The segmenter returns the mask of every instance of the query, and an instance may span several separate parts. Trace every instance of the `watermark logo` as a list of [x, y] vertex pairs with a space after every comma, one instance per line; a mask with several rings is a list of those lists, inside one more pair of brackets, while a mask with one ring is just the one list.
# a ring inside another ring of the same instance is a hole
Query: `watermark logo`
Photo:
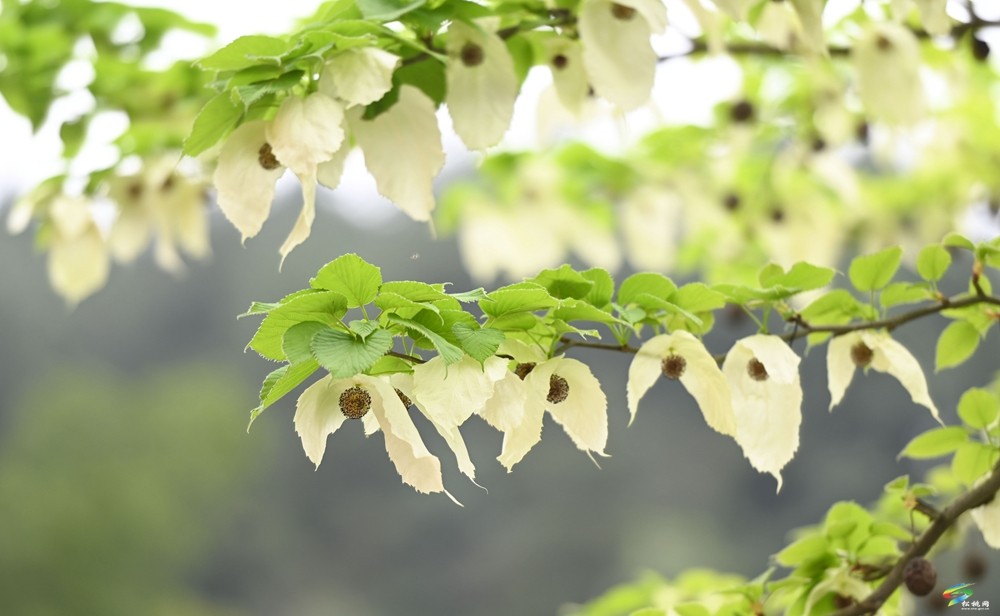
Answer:
[[973, 594], [972, 583], [962, 583], [950, 587], [944, 590], [942, 594], [945, 599], [949, 601], [948, 606], [960, 606], [960, 610], [967, 611], [988, 611], [990, 608], [990, 602], [985, 600], [972, 600]]

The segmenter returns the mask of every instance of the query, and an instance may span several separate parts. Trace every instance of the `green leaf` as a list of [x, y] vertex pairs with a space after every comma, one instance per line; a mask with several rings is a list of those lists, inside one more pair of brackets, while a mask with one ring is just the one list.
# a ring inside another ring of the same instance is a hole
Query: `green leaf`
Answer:
[[361, 319], [359, 320], [353, 320], [348, 323], [348, 328], [357, 335], [364, 339], [366, 338], [372, 333], [379, 328], [378, 322], [365, 319]]
[[306, 321], [315, 321], [333, 327], [337, 326], [347, 309], [344, 297], [338, 293], [330, 291], [299, 296], [270, 311], [264, 319], [249, 344], [251, 348], [266, 358], [280, 361], [286, 359], [282, 346], [285, 332], [294, 325]]
[[276, 61], [291, 49], [291, 44], [287, 41], [274, 37], [259, 35], [252, 35], [239, 37], [221, 49], [197, 62], [203, 68], [209, 70], [224, 71], [237, 70], [260, 64], [262, 59], [272, 58]]
[[946, 248], [940, 245], [929, 245], [922, 249], [919, 254], [917, 260], [917, 270], [920, 276], [926, 280], [931, 282], [935, 282], [941, 279], [947, 271], [952, 261], [951, 255]]
[[623, 281], [618, 289], [617, 303], [623, 307], [627, 306], [632, 303], [637, 303], [637, 297], [643, 294], [648, 294], [666, 301], [677, 289], [676, 285], [667, 277], [659, 273], [641, 272], [630, 276]]
[[413, 314], [423, 310], [430, 310], [436, 313], [439, 312], [439, 308], [433, 303], [424, 303], [412, 300], [393, 292], [381, 291], [374, 301], [374, 304], [384, 312], [396, 311], [404, 309], [414, 311]]
[[962, 248], [970, 251], [974, 251], [975, 247], [974, 243], [963, 235], [956, 232], [950, 232], [942, 239], [942, 245], [946, 247], [953, 247]]
[[582, 300], [563, 300], [557, 308], [552, 313], [554, 317], [567, 321], [589, 321], [611, 325], [614, 324], [621, 324], [622, 320], [617, 318], [609, 312], [598, 308]]
[[[680, 616], [712, 616], [712, 613], [705, 607], [699, 604], [693, 603], [687, 603], [685, 604], [678, 604], [673, 607], [673, 611], [677, 613]], [[639, 613], [643, 616], [650, 616], [649, 610], [641, 610]], [[661, 610], [653, 610], [653, 613], [665, 613]], [[634, 616], [635, 612], [629, 616]]]
[[60, 126], [59, 135], [63, 145], [63, 158], [68, 159], [74, 158], [80, 150], [84, 142], [86, 136], [88, 124], [88, 118], [84, 117], [75, 120], [65, 122]]
[[911, 440], [900, 453], [900, 457], [907, 457], [915, 459], [929, 459], [947, 455], [957, 450], [960, 446], [969, 441], [969, 436], [965, 429], [955, 426], [934, 428], [922, 433]]
[[900, 305], [918, 303], [932, 298], [933, 296], [931, 291], [926, 283], [895, 282], [887, 286], [879, 295], [879, 302], [883, 308], [888, 308]]
[[977, 349], [980, 339], [979, 333], [973, 325], [965, 321], [955, 321], [945, 328], [938, 339], [936, 350], [935, 370], [938, 371], [960, 365], [970, 357]]
[[550, 295], [546, 289], [537, 285], [533, 288], [529, 287], [507, 287], [492, 292], [479, 302], [480, 307], [486, 315], [494, 318], [518, 312], [532, 312], [557, 306], [559, 302]]
[[480, 328], [464, 323], [457, 323], [452, 326], [452, 331], [459, 344], [464, 351], [482, 364], [486, 359], [494, 355], [505, 338], [503, 331], [492, 328]]
[[464, 353], [462, 349], [448, 341], [440, 334], [421, 323], [409, 319], [405, 319], [391, 314], [388, 317], [389, 322], [399, 325], [417, 332], [429, 340], [444, 360], [447, 366], [462, 359]]
[[321, 268], [315, 277], [310, 280], [310, 285], [314, 288], [321, 288], [340, 293], [347, 299], [347, 307], [352, 308], [365, 305], [373, 301], [377, 295], [382, 282], [380, 268], [368, 263], [356, 254], [350, 253], [337, 258]]
[[385, 22], [386, 21], [393, 21], [406, 14], [426, 4], [426, 0], [356, 0], [356, 4], [362, 15], [366, 19]]
[[691, 313], [695, 313], [711, 311], [724, 307], [726, 303], [725, 295], [712, 289], [700, 282], [686, 284], [675, 291], [667, 300], [681, 309]]
[[588, 293], [583, 299], [590, 304], [601, 309], [606, 309], [610, 307], [614, 291], [614, 282], [612, 277], [607, 270], [600, 268], [592, 268], [581, 273], [582, 276], [593, 283], [593, 285]]
[[313, 360], [311, 348], [311, 341], [314, 335], [320, 331], [330, 329], [326, 324], [315, 322], [302, 322], [288, 329], [283, 336], [282, 349], [288, 361], [293, 364]]
[[394, 293], [416, 302], [431, 302], [448, 298], [449, 295], [436, 286], [422, 282], [412, 281], [391, 281], [383, 283], [380, 289], [380, 293], [389, 292]]
[[384, 374], [408, 373], [412, 372], [412, 365], [408, 361], [398, 357], [387, 355], [381, 358], [366, 371], [366, 374], [374, 376]]
[[986, 429], [993, 425], [1000, 415], [1000, 399], [991, 391], [980, 388], [972, 388], [963, 394], [958, 405], [958, 415], [965, 424], [974, 429]]
[[245, 110], [249, 111], [252, 105], [263, 100], [269, 95], [288, 91], [300, 84], [305, 72], [299, 69], [294, 69], [283, 73], [276, 78], [253, 83], [235, 88], [236, 95], [243, 104]]
[[794, 542], [780, 551], [775, 557], [776, 561], [784, 567], [794, 568], [812, 561], [826, 557], [829, 550], [829, 543], [824, 535], [810, 535]]
[[468, 303], [477, 302], [488, 296], [484, 289], [481, 287], [473, 290], [459, 293], [452, 293], [446, 294], [462, 303]]
[[849, 268], [849, 278], [856, 289], [863, 292], [877, 291], [886, 286], [891, 280], [899, 268], [903, 251], [901, 247], [895, 246], [883, 250], [873, 254], [855, 258]]
[[580, 273], [575, 271], [568, 265], [564, 265], [557, 269], [550, 269], [544, 270], [532, 280], [536, 283], [547, 289], [550, 295], [558, 299], [579, 299], [587, 296], [595, 284]]
[[763, 269], [758, 277], [762, 288], [780, 286], [796, 292], [820, 288], [829, 284], [835, 275], [835, 270], [830, 268], [817, 266], [804, 262], [798, 262], [786, 273], [781, 267], [775, 264], [771, 264]]
[[364, 339], [345, 332], [332, 329], [315, 334], [312, 340], [313, 355], [322, 367], [326, 369], [335, 378], [346, 378], [365, 371], [371, 367], [393, 347], [393, 335], [386, 329], [377, 329]]
[[243, 108], [233, 102], [228, 92], [223, 92], [210, 99], [204, 106], [195, 119], [190, 133], [183, 143], [183, 154], [189, 156], [196, 156], [215, 145], [237, 125], [243, 113]]
[[954, 477], [960, 482], [966, 485], [972, 485], [984, 475], [990, 471], [997, 459], [998, 452], [996, 448], [983, 443], [970, 441], [962, 445], [955, 453], [951, 466]]
[[315, 372], [320, 366], [314, 359], [296, 364], [287, 364], [271, 372], [264, 380], [260, 393], [261, 404], [251, 411], [250, 421], [247, 427], [248, 432], [257, 417], [266, 409], [293, 390]]

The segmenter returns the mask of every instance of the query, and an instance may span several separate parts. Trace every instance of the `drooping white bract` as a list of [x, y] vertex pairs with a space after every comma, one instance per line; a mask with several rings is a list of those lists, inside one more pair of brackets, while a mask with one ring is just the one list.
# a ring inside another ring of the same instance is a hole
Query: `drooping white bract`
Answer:
[[650, 41], [651, 35], [665, 30], [667, 24], [665, 7], [660, 0], [583, 0], [580, 7], [578, 23], [583, 52], [582, 57], [589, 81], [597, 94], [626, 111], [635, 109], [648, 102], [654, 81], [657, 58]]
[[392, 89], [392, 76], [400, 60], [398, 56], [376, 47], [354, 47], [339, 53], [328, 60], [320, 76], [318, 90], [330, 97], [344, 102], [346, 108], [367, 105], [379, 100]]
[[677, 195], [651, 186], [642, 186], [628, 195], [621, 203], [620, 208], [621, 227], [624, 238], [624, 247], [629, 261], [637, 270], [668, 271], [673, 267], [676, 253], [676, 245], [683, 206]]
[[455, 454], [459, 469], [471, 479], [475, 480], [475, 469], [458, 428], [470, 417], [483, 409], [487, 400], [494, 395], [494, 384], [501, 379], [506, 371], [506, 361], [497, 357], [488, 358], [482, 366], [475, 360], [467, 356], [455, 363], [447, 366], [442, 357], [438, 356], [422, 364], [415, 366], [413, 374], [396, 374], [391, 377], [392, 383], [412, 400], [420, 412], [428, 418]]
[[496, 145], [503, 137], [509, 126], [519, 87], [513, 61], [505, 44], [496, 34], [483, 30], [479, 26], [457, 21], [449, 27], [447, 49], [449, 58], [446, 69], [447, 91], [445, 100], [456, 132], [469, 149], [480, 150]]
[[627, 386], [627, 395], [630, 414], [630, 424], [634, 420], [640, 400], [660, 376], [679, 380], [697, 402], [709, 426], [722, 434], [733, 436], [736, 432], [736, 424], [729, 386], [716, 361], [698, 338], [686, 331], [676, 331], [670, 334], [655, 336], [642, 345], [630, 365]]
[[[318, 467], [322, 460], [326, 449], [327, 437], [337, 431], [348, 418], [345, 410], [373, 415], [384, 437], [387, 453], [405, 483], [422, 493], [445, 492], [439, 460], [427, 450], [412, 420], [388, 378], [356, 375], [345, 379], [334, 379], [330, 376], [324, 377], [306, 389], [298, 398], [294, 420], [295, 428], [308, 458]], [[365, 399], [367, 408], [359, 408], [359, 399]]]
[[582, 108], [589, 95], [589, 85], [582, 57], [582, 48], [579, 42], [563, 37], [555, 37], [547, 41], [545, 50], [548, 55], [548, 62], [552, 75], [554, 87], [560, 102], [566, 109], [576, 116], [580, 115]]
[[[979, 529], [982, 534], [986, 544], [995, 549], [1000, 549], [1000, 497], [995, 497], [993, 500], [986, 504], [971, 510], [970, 514], [973, 521]], [[983, 482], [986, 478], [985, 477], [976, 482], [976, 486]]]
[[866, 330], [849, 333], [835, 337], [829, 342], [827, 355], [828, 375], [828, 386], [831, 398], [830, 411], [841, 401], [854, 376], [856, 367], [871, 368], [879, 372], [886, 373], [896, 378], [912, 397], [912, 401], [929, 409], [933, 417], [940, 423], [941, 421], [938, 410], [930, 397], [925, 376], [917, 359], [901, 344], [895, 340], [885, 331], [872, 331]]
[[375, 179], [379, 192], [398, 206], [415, 221], [428, 221], [435, 204], [433, 193], [433, 179], [444, 165], [445, 157], [433, 101], [416, 87], [405, 85], [400, 88], [398, 101], [390, 108], [371, 120], [363, 120], [359, 110], [350, 113], [348, 119], [349, 127], [364, 155], [366, 167]]
[[113, 257], [122, 262], [131, 262], [146, 249], [154, 235], [156, 239], [154, 257], [159, 267], [174, 273], [181, 271], [184, 266], [178, 248], [194, 258], [204, 258], [210, 251], [207, 213], [204, 202], [204, 188], [202, 184], [174, 170], [175, 158], [166, 156], [157, 160], [148, 161], [140, 174], [112, 179], [109, 195], [117, 204], [118, 214], [109, 233], [107, 243]]
[[905, 20], [912, 4], [917, 6], [924, 29], [930, 34], [936, 36], [947, 35], [950, 31], [952, 22], [946, 11], [947, 5], [947, 0], [894, 0], [893, 5], [897, 14], [901, 20]]
[[224, 215], [240, 231], [243, 240], [257, 236], [268, 216], [275, 193], [275, 184], [285, 170], [285, 166], [276, 158], [266, 135], [267, 121], [250, 121], [236, 128], [222, 146], [212, 181], [217, 189], [217, 201]]
[[919, 41], [910, 30], [899, 24], [885, 22], [872, 25], [853, 46], [852, 54], [857, 76], [859, 94], [866, 109], [873, 118], [892, 124], [911, 124], [921, 119], [924, 113], [924, 97], [919, 71], [921, 62]]
[[52, 200], [48, 213], [53, 230], [47, 265], [51, 285], [72, 307], [104, 286], [107, 281], [110, 269], [110, 260], [105, 242], [95, 222], [87, 199], [60, 195]]
[[584, 363], [560, 356], [548, 360], [539, 349], [509, 339], [502, 344], [499, 353], [513, 356], [518, 363], [517, 373], [507, 371], [496, 384], [494, 396], [489, 399], [480, 413], [490, 424], [504, 431], [502, 450], [498, 459], [509, 471], [540, 440], [544, 414], [547, 410], [556, 422], [560, 424], [578, 448], [588, 453], [604, 454], [608, 434], [607, 417], [607, 400], [598, 381]]
[[722, 369], [731, 389], [733, 410], [736, 422], [735, 438], [753, 467], [759, 471], [770, 473], [777, 479], [779, 492], [782, 482], [780, 471], [792, 458], [798, 447], [801, 416], [802, 391], [798, 369], [800, 358], [777, 336], [758, 334], [737, 341], [726, 356]]
[[293, 96], [285, 99], [273, 120], [265, 125], [265, 133], [275, 157], [296, 174], [302, 186], [303, 204], [299, 217], [279, 251], [283, 259], [297, 246], [308, 238], [315, 215], [315, 198], [317, 179], [317, 168], [321, 163], [331, 160], [341, 147], [345, 134], [343, 128], [344, 114], [341, 104], [326, 94], [316, 92], [304, 98]]

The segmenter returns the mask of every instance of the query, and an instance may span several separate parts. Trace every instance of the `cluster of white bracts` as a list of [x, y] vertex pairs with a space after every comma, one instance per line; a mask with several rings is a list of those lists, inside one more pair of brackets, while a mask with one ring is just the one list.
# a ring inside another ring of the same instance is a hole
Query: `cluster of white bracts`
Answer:
[[[540, 440], [544, 412], [549, 412], [581, 450], [602, 456], [607, 439], [607, 401], [599, 383], [584, 363], [559, 356], [548, 360], [540, 350], [521, 343], [507, 341], [501, 348], [501, 353], [514, 357], [518, 364], [534, 364], [533, 369], [523, 378], [510, 369], [508, 359], [491, 357], [482, 365], [469, 357], [447, 366], [440, 356], [415, 367], [413, 373], [377, 377], [362, 375], [336, 380], [328, 376], [306, 389], [298, 400], [294, 422], [307, 456], [318, 466], [324, 455], [327, 438], [347, 420], [339, 398], [351, 387], [362, 387], [371, 397], [370, 411], [362, 417], [366, 436], [383, 431], [388, 455], [405, 483], [424, 493], [445, 492], [439, 460], [427, 450], [401, 399], [400, 392], [428, 419], [455, 455], [459, 471], [475, 481], [475, 468], [458, 428], [475, 414], [505, 434], [499, 460], [509, 471]], [[554, 402], [550, 400], [551, 381], [558, 378], [564, 380], [565, 396]]]
[[[671, 358], [682, 367], [676, 376], [696, 400], [710, 427], [735, 439], [754, 468], [771, 474], [777, 479], [779, 491], [782, 483], [781, 470], [793, 457], [799, 445], [802, 393], [798, 368], [800, 359], [782, 339], [776, 336], [757, 334], [736, 342], [727, 355], [721, 369], [700, 340], [685, 331], [653, 337], [640, 348], [630, 368], [627, 390], [629, 408], [633, 420], [640, 400], [663, 372], [663, 361]], [[856, 366], [851, 350], [861, 342], [870, 352], [868, 367], [891, 374], [905, 387], [915, 402], [927, 407], [939, 422], [938, 411], [929, 397], [925, 377], [917, 360], [901, 345], [884, 332], [862, 331], [837, 337], [829, 344], [827, 357], [831, 408], [840, 402], [853, 375]], [[755, 369], [751, 362], [760, 362]]]

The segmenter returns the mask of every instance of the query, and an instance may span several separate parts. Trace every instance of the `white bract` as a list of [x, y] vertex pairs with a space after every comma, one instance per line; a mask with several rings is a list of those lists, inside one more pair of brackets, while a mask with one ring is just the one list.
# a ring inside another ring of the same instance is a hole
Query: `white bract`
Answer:
[[222, 146], [213, 179], [217, 192], [218, 205], [225, 216], [241, 234], [243, 240], [257, 236], [268, 216], [275, 191], [275, 184], [284, 172], [285, 168], [275, 157], [266, 135], [267, 121], [250, 121], [236, 128]]
[[547, 410], [556, 422], [560, 424], [578, 448], [588, 453], [603, 455], [608, 436], [607, 415], [607, 400], [598, 381], [584, 363], [559, 356], [548, 360], [538, 349], [513, 340], [506, 340], [498, 353], [513, 356], [518, 363], [518, 373], [507, 371], [496, 385], [494, 394], [479, 413], [492, 425], [504, 431], [502, 450], [498, 459], [509, 471], [540, 440], [544, 414]]
[[675, 194], [648, 186], [643, 186], [629, 194], [620, 205], [620, 213], [622, 233], [624, 237], [624, 246], [629, 261], [637, 270], [670, 271], [674, 264], [676, 252], [676, 240], [683, 210], [683, 204]]
[[634, 421], [639, 401], [661, 375], [680, 381], [697, 402], [709, 426], [722, 434], [733, 436], [736, 432], [736, 424], [729, 387], [726, 379], [715, 360], [700, 340], [688, 332], [678, 331], [672, 333], [655, 336], [643, 344], [638, 351], [629, 368], [627, 391], [630, 421]]
[[856, 367], [871, 368], [879, 372], [886, 373], [897, 379], [910, 395], [913, 401], [929, 409], [933, 417], [940, 423], [938, 410], [930, 397], [926, 380], [922, 369], [917, 359], [901, 344], [895, 340], [886, 331], [858, 331], [835, 337], [829, 343], [827, 356], [828, 372], [828, 386], [831, 398], [830, 409], [839, 404], [852, 380]]
[[392, 76], [400, 60], [398, 56], [376, 47], [361, 47], [348, 49], [332, 57], [326, 64], [321, 74], [318, 84], [319, 91], [333, 98], [343, 101], [347, 108], [367, 105], [379, 100], [392, 89]]
[[49, 279], [53, 287], [72, 307], [104, 286], [107, 281], [110, 268], [110, 261], [106, 244], [92, 216], [89, 201], [83, 198], [61, 195], [54, 198], [49, 208], [48, 215], [53, 228], [47, 263]]
[[472, 24], [456, 21], [449, 27], [447, 49], [449, 59], [446, 70], [447, 87], [446, 102], [456, 132], [469, 149], [480, 150], [495, 145], [502, 139], [510, 123], [519, 87], [513, 61], [505, 44], [497, 35]]
[[[294, 420], [295, 427], [307, 456], [318, 468], [324, 456], [328, 436], [337, 431], [348, 418], [345, 412], [356, 416], [372, 414], [384, 436], [387, 453], [405, 483], [422, 493], [445, 492], [439, 460], [427, 450], [410, 416], [388, 378], [359, 375], [344, 379], [334, 379], [330, 376], [324, 377], [306, 389], [298, 398]], [[366, 433], [374, 432], [373, 428], [367, 428]]]
[[[987, 545], [995, 549], [1000, 549], [1000, 496], [992, 498], [994, 499], [986, 504], [971, 510], [970, 514], [973, 521], [980, 530]], [[985, 481], [985, 477], [976, 482], [976, 486]]]
[[556, 93], [562, 105], [574, 115], [579, 116], [585, 101], [589, 95], [589, 85], [582, 58], [582, 48], [579, 42], [561, 37], [555, 37], [547, 41], [546, 51]]
[[733, 410], [736, 421], [735, 439], [754, 468], [771, 474], [777, 479], [779, 492], [782, 484], [781, 470], [793, 457], [798, 447], [801, 416], [802, 391], [798, 369], [800, 359], [783, 340], [775, 336], [757, 334], [737, 341], [726, 356], [722, 369], [731, 388]]
[[657, 56], [650, 42], [651, 35], [665, 31], [667, 23], [665, 5], [659, 0], [622, 0], [616, 3], [609, 0], [584, 0], [580, 7], [578, 24], [583, 51], [582, 58], [590, 83], [598, 95], [627, 111], [638, 108], [648, 101], [654, 80], [657, 61]]
[[371, 120], [363, 120], [360, 113], [349, 113], [348, 124], [365, 157], [366, 167], [375, 179], [379, 192], [399, 206], [408, 215], [416, 221], [428, 221], [435, 204], [433, 192], [433, 179], [444, 165], [445, 159], [433, 101], [416, 87], [406, 85], [400, 88], [398, 101], [390, 108]]
[[921, 62], [919, 42], [914, 34], [904, 26], [893, 23], [878, 23], [869, 28], [854, 45], [852, 55], [857, 75], [859, 94], [869, 114], [874, 118], [892, 124], [911, 124], [921, 119], [924, 113], [924, 97], [919, 71]]

